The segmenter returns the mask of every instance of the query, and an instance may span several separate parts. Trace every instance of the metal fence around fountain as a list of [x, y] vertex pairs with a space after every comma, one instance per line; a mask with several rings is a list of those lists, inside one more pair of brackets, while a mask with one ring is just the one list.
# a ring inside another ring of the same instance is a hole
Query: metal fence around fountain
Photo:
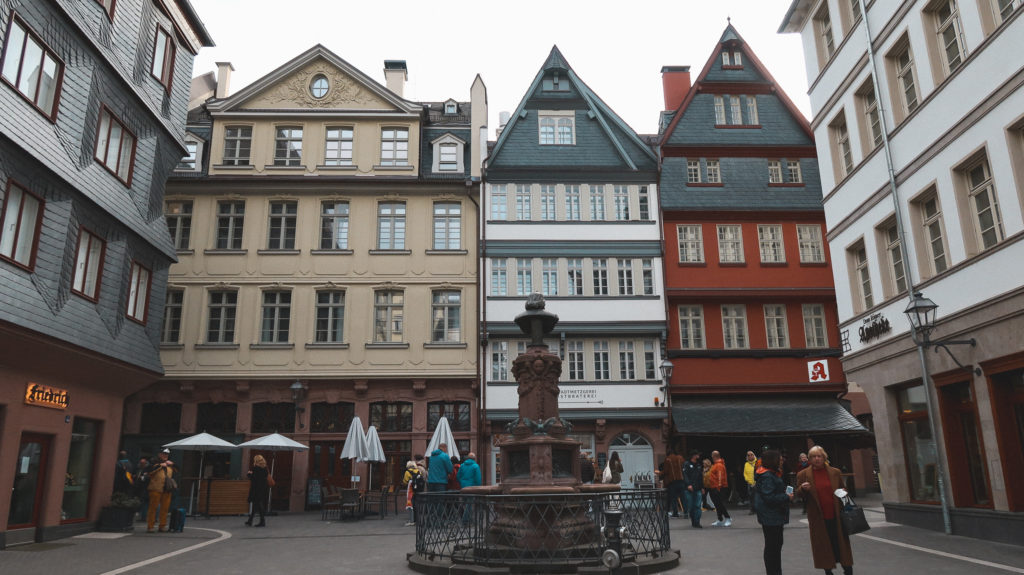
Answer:
[[[610, 546], [605, 533], [605, 510], [616, 509], [622, 510], [622, 562], [659, 558], [670, 552], [670, 536], [664, 489], [634, 490], [597, 494], [520, 495], [465, 495], [455, 492], [417, 493], [415, 504], [416, 528], [416, 552], [422, 559], [489, 566], [532, 565], [576, 565], [599, 562], [602, 552]], [[510, 516], [530, 517], [533, 524], [550, 528], [553, 537], [538, 545], [518, 545], [508, 540], [509, 526], [495, 525], [499, 518]], [[561, 528], [571, 523], [584, 524], [584, 528]]]

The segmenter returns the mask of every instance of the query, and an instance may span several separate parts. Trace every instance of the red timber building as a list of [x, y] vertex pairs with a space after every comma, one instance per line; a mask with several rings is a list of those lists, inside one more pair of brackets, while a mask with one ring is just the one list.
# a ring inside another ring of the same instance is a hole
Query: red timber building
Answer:
[[[851, 472], [868, 458], [851, 456], [851, 448], [870, 443], [870, 433], [849, 411], [848, 387], [839, 358], [843, 347], [838, 328], [836, 301], [812, 128], [730, 23], [692, 87], [688, 67], [664, 67], [665, 109], [661, 124], [661, 181], [668, 311], [668, 355], [675, 366], [670, 387], [676, 448], [720, 451], [739, 483], [745, 454], [769, 446], [783, 449], [789, 468], [796, 470], [797, 456], [817, 442], [827, 449], [833, 464]], [[869, 469], [856, 484], [875, 481]]]

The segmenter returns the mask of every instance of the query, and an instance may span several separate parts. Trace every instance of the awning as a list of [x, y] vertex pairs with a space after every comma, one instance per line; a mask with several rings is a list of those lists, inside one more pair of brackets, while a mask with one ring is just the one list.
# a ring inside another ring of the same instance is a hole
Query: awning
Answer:
[[838, 400], [831, 398], [779, 398], [735, 397], [708, 399], [674, 398], [673, 413], [676, 432], [691, 435], [815, 435], [831, 434], [854, 435], [872, 435]]

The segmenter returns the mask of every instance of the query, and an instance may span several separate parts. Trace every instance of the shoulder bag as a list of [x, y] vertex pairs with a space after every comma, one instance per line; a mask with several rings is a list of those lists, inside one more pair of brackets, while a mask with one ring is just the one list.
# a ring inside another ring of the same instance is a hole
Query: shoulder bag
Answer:
[[844, 501], [844, 505], [840, 511], [840, 519], [844, 530], [848, 536], [851, 535], [868, 531], [870, 527], [866, 519], [863, 509], [856, 504], [851, 497], [847, 496]]

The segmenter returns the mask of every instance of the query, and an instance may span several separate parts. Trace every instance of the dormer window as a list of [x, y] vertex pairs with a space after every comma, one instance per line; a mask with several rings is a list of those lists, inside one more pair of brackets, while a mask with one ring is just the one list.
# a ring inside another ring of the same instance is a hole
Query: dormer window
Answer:
[[569, 90], [569, 84], [567, 78], [563, 76], [561, 72], [556, 70], [545, 76], [543, 80], [543, 91], [550, 91], [563, 92]]
[[574, 127], [575, 114], [573, 111], [559, 112], [549, 111], [545, 112], [543, 111], [538, 113], [539, 128], [539, 143], [542, 145], [575, 145], [575, 125]]
[[449, 133], [432, 141], [433, 154], [432, 173], [460, 173], [465, 171], [464, 160], [464, 152], [465, 142]]
[[742, 68], [742, 59], [741, 52], [727, 49], [722, 52], [722, 64], [723, 68]]
[[458, 107], [457, 103], [453, 100], [449, 100], [444, 103], [444, 114], [447, 115], [458, 114]]
[[199, 157], [201, 146], [199, 142], [193, 139], [189, 138], [185, 140], [186, 155], [182, 157], [174, 171], [197, 171], [199, 167]]

